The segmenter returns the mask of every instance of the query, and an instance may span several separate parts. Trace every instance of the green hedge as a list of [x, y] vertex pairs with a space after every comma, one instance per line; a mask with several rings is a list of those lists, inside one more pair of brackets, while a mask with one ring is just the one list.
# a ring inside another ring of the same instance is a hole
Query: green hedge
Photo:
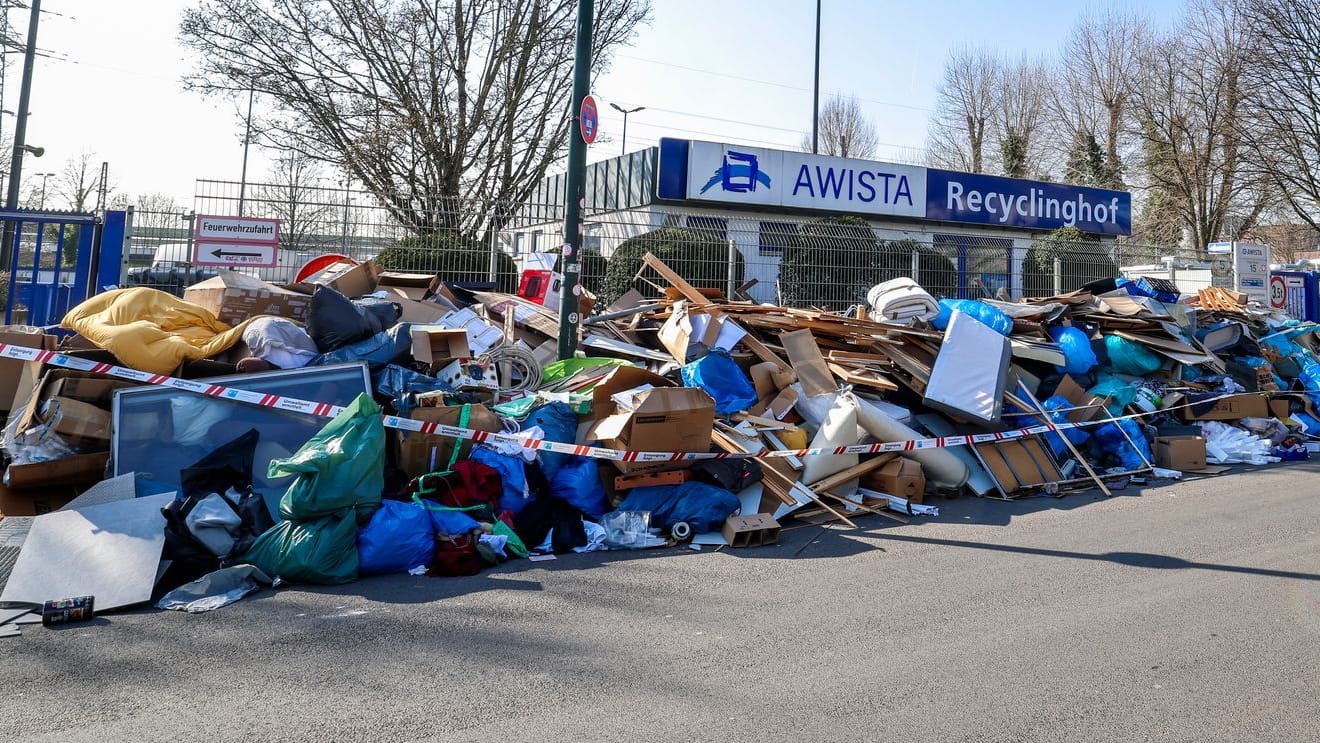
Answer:
[[[647, 298], [658, 298], [661, 294], [646, 281], [632, 281], [642, 267], [642, 256], [648, 252], [653, 253], [688, 282], [699, 288], [717, 288], [723, 291], [727, 288], [728, 266], [730, 244], [717, 233], [697, 228], [666, 227], [622, 241], [608, 260], [600, 294], [601, 306], [605, 306], [634, 287]], [[735, 285], [742, 285], [745, 274], [745, 260], [740, 252], [735, 251]], [[642, 276], [658, 286], [666, 286], [666, 282], [648, 269]]]
[[780, 266], [780, 291], [785, 305], [795, 307], [818, 307], [836, 311], [865, 302], [867, 291], [875, 285], [894, 278], [912, 275], [912, 253], [918, 253], [918, 282], [934, 295], [950, 296], [956, 291], [957, 275], [955, 266], [949, 259], [930, 247], [912, 240], [886, 241], [879, 239], [870, 225], [860, 218], [848, 216], [832, 216], [804, 224], [797, 237], [784, 248]]
[[[483, 282], [489, 280], [490, 248], [476, 241], [452, 234], [433, 234], [407, 237], [381, 252], [374, 261], [385, 270], [408, 271], [439, 274], [444, 281], [457, 282]], [[508, 254], [500, 252], [497, 258], [496, 279], [500, 291], [511, 293], [517, 290], [519, 277], [516, 263]]]

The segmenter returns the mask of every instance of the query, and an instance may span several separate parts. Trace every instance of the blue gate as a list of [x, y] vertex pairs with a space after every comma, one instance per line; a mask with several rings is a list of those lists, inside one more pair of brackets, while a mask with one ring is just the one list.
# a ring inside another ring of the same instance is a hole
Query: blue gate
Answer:
[[121, 271], [126, 212], [108, 210], [103, 218], [91, 214], [21, 209], [17, 210], [0, 210], [0, 225], [11, 252], [8, 267], [8, 290], [5, 302], [5, 324], [20, 324], [39, 326], [57, 325], [69, 309], [101, 290], [118, 284]]

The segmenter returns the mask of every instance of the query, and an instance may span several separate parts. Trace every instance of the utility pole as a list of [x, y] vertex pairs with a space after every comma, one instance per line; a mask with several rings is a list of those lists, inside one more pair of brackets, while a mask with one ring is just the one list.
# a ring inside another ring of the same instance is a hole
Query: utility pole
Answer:
[[[18, 207], [21, 178], [22, 159], [26, 150], [26, 133], [36, 46], [41, 0], [31, 0], [27, 44], [25, 50], [19, 104], [16, 114], [16, 121], [6, 203], [6, 209], [13, 210]], [[14, 258], [14, 227], [12, 222], [6, 222], [0, 252], [0, 270], [9, 271]]]
[[812, 154], [818, 154], [819, 96], [820, 82], [820, 49], [821, 27], [821, 6], [822, 0], [817, 0], [816, 5], [815, 34], [814, 81], [813, 90], [812, 150]]
[[594, 0], [578, 0], [578, 10], [573, 88], [570, 111], [572, 126], [569, 136], [564, 242], [561, 251], [564, 278], [561, 287], [558, 356], [561, 360], [572, 358], [576, 355], [578, 340], [579, 306], [582, 234], [582, 211], [584, 198], [587, 142], [583, 139], [581, 123], [582, 103], [589, 94], [594, 7]]
[[255, 92], [255, 82], [250, 79], [249, 96], [247, 111], [245, 132], [238, 209], [238, 217], [244, 216], [247, 167], [251, 133], [253, 103]]

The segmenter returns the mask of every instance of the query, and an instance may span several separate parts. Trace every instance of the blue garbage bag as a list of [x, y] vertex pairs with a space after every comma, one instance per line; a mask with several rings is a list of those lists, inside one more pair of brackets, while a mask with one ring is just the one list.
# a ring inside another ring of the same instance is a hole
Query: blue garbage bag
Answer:
[[324, 353], [312, 359], [308, 366], [314, 366], [361, 361], [366, 361], [373, 370], [406, 358], [411, 354], [411, 323], [401, 323], [391, 328], [354, 343], [342, 347], [328, 353]]
[[712, 397], [715, 403], [715, 412], [721, 416], [742, 412], [755, 405], [758, 400], [754, 386], [747, 375], [725, 351], [714, 349], [704, 356], [683, 366], [680, 371], [683, 386], [702, 389]]
[[364, 574], [379, 574], [405, 572], [416, 566], [430, 564], [435, 548], [434, 527], [426, 509], [416, 503], [391, 500], [383, 500], [380, 507], [358, 535], [357, 541], [360, 559], [359, 571]]
[[[545, 433], [544, 440], [572, 444], [576, 443], [576, 434], [578, 422], [577, 416], [567, 404], [560, 402], [552, 402], [532, 412], [523, 423], [524, 428], [539, 426]], [[554, 476], [563, 465], [574, 459], [573, 455], [542, 451], [538, 453], [538, 460], [547, 479], [553, 480]]]
[[390, 364], [372, 373], [373, 385], [377, 395], [391, 400], [398, 416], [403, 417], [408, 416], [413, 407], [412, 394], [453, 390], [449, 385], [436, 378], [394, 364]]
[[1320, 364], [1308, 356], [1298, 356], [1301, 370], [1298, 380], [1306, 391], [1308, 396], [1314, 404], [1320, 404]]
[[554, 477], [549, 478], [551, 494], [562, 499], [591, 519], [598, 520], [608, 508], [608, 497], [599, 476], [599, 467], [596, 459], [569, 455], [569, 461], [559, 467]]
[[1057, 326], [1050, 329], [1050, 336], [1059, 346], [1065, 358], [1065, 365], [1055, 367], [1059, 372], [1077, 376], [1085, 375], [1099, 363], [1088, 336], [1078, 328], [1066, 326]]
[[1098, 379], [1096, 385], [1087, 390], [1088, 394], [1107, 400], [1105, 405], [1106, 409], [1114, 415], [1121, 415], [1123, 410], [1135, 400], [1137, 392], [1137, 387], [1117, 377], [1101, 374]]
[[1116, 456], [1124, 470], [1131, 471], [1143, 468], [1152, 460], [1152, 454], [1147, 440], [1139, 425], [1132, 419], [1121, 419], [1116, 421], [1106, 422], [1096, 427], [1093, 435], [1095, 443], [1101, 451]]
[[[1061, 455], [1067, 448], [1061, 436], [1065, 437], [1075, 445], [1084, 443], [1092, 434], [1085, 428], [1070, 428], [1060, 432], [1046, 432], [1045, 437], [1055, 455]], [[1014, 428], [1026, 428], [1044, 423], [1041, 414], [1031, 414], [1009, 401], [1004, 408], [1005, 421]], [[1064, 397], [1056, 395], [1041, 401], [1041, 407], [1045, 410], [1050, 422], [1058, 424], [1068, 424], [1067, 413], [1072, 407], [1071, 401]]]
[[434, 531], [447, 535], [458, 535], [467, 534], [480, 528], [480, 524], [464, 511], [440, 505], [439, 503], [425, 499], [419, 499], [429, 515]]
[[935, 328], [942, 330], [946, 329], [954, 311], [960, 311], [973, 317], [1002, 335], [1007, 336], [1011, 334], [1013, 326], [1013, 322], [1011, 318], [999, 309], [979, 301], [966, 299], [941, 299], [939, 303], [940, 307], [940, 313], [933, 322]]
[[632, 489], [618, 507], [618, 511], [649, 511], [651, 515], [650, 525], [666, 531], [679, 522], [687, 522], [695, 534], [719, 530], [727, 518], [739, 509], [740, 503], [737, 496], [727, 490], [709, 484], [694, 481], [675, 486], [651, 486]]
[[502, 485], [502, 492], [499, 502], [500, 509], [510, 511], [516, 516], [532, 500], [528, 492], [524, 460], [519, 456], [506, 455], [478, 445], [471, 450], [470, 459], [490, 467], [498, 472]]
[[1111, 367], [1116, 373], [1134, 376], [1146, 376], [1159, 370], [1163, 365], [1162, 359], [1140, 343], [1114, 335], [1107, 335], [1104, 340]]

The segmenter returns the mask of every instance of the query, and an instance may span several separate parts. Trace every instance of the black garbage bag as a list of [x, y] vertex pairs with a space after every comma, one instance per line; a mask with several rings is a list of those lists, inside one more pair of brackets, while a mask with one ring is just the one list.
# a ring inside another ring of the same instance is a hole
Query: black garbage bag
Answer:
[[163, 558], [172, 564], [160, 585], [170, 589], [220, 568], [232, 558], [245, 553], [260, 534], [274, 526], [274, 521], [263, 498], [252, 490], [252, 468], [259, 432], [254, 429], [222, 445], [181, 471], [179, 497], [161, 510], [166, 522]]
[[352, 301], [331, 287], [318, 287], [313, 297], [307, 319], [307, 331], [321, 353], [327, 353], [368, 338], [395, 326], [401, 314], [398, 305], [383, 299], [369, 297]]

